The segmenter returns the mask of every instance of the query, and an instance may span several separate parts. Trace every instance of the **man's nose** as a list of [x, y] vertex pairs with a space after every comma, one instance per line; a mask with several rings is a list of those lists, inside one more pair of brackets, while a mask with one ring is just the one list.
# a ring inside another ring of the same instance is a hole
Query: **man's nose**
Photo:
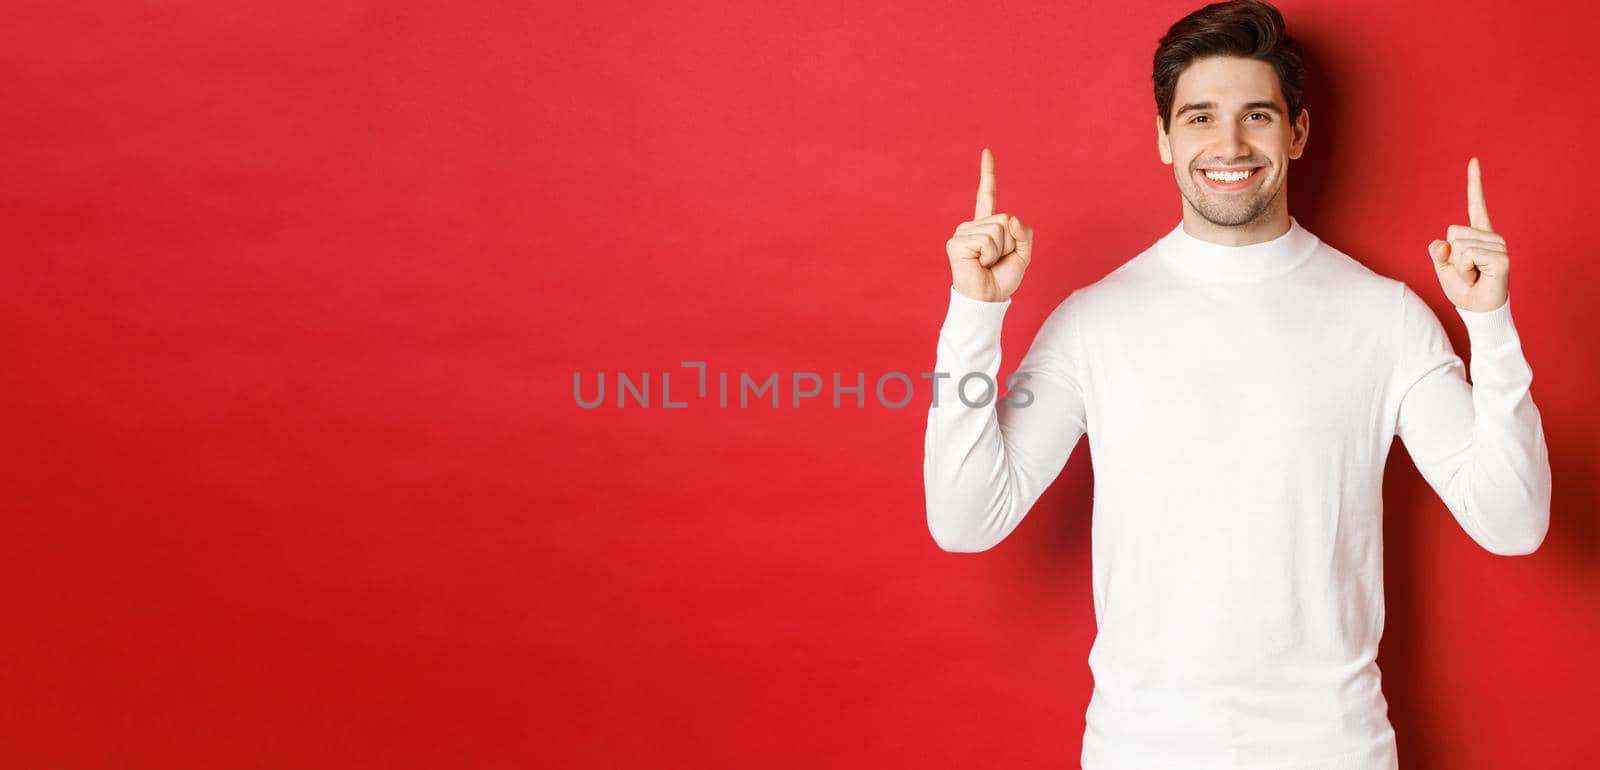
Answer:
[[1248, 157], [1250, 153], [1249, 147], [1245, 142], [1242, 128], [1235, 124], [1224, 124], [1215, 150], [1220, 158], [1231, 161]]

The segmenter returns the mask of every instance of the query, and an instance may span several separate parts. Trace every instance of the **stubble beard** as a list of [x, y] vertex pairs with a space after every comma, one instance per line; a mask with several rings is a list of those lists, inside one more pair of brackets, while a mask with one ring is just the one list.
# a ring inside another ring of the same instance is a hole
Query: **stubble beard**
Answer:
[[1203, 218], [1212, 224], [1225, 227], [1234, 227], [1248, 225], [1269, 216], [1278, 197], [1278, 190], [1261, 189], [1252, 197], [1246, 200], [1223, 201], [1201, 189], [1191, 189], [1191, 185], [1199, 185], [1191, 174], [1179, 188], [1189, 206]]

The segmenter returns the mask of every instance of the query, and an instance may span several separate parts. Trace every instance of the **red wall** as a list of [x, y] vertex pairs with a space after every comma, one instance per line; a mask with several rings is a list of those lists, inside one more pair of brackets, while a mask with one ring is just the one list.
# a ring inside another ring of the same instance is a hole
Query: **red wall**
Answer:
[[[0, 30], [1, 98], [0, 497], [7, 557], [0, 560], [0, 766], [18, 767], [1068, 768], [1076, 765], [1090, 684], [1089, 455], [1082, 442], [1060, 480], [1008, 542], [979, 556], [942, 553], [926, 533], [920, 473], [926, 382], [909, 408], [832, 409], [825, 397], [784, 408], [578, 408], [572, 374], [675, 371], [674, 399], [689, 395], [682, 360], [706, 360], [712, 372], [913, 374], [930, 369], [949, 282], [942, 242], [971, 211], [980, 146], [997, 152], [1000, 208], [1030, 220], [1041, 244], [1005, 329], [1009, 371], [1055, 302], [1144, 249], [1180, 217], [1172, 177], [1156, 156], [1148, 68], [1155, 39], [1192, 3], [1005, 4], [489, 4], [468, 10], [322, 2], [12, 5]], [[1425, 244], [1465, 218], [1464, 160], [1480, 155], [1493, 220], [1512, 245], [1516, 313], [1556, 466], [1551, 537], [1530, 558], [1493, 557], [1464, 535], [1396, 442], [1386, 486], [1388, 630], [1380, 661], [1407, 770], [1591, 767], [1600, 617], [1593, 348], [1595, 126], [1593, 5], [1363, 2], [1283, 5], [1314, 57], [1310, 152], [1292, 168], [1292, 212], [1327, 241], [1426, 296], [1464, 354], [1467, 340], [1430, 270]]]

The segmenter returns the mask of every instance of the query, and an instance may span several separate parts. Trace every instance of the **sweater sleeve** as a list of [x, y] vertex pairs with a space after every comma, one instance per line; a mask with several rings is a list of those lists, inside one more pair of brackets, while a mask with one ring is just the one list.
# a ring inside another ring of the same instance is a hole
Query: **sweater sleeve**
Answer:
[[[929, 531], [938, 545], [948, 552], [978, 552], [991, 548], [1009, 535], [1061, 470], [1087, 427], [1085, 395], [1079, 370], [1082, 361], [1076, 293], [1064, 300], [1044, 322], [1010, 384], [998, 380], [1002, 319], [1011, 302], [978, 302], [951, 289], [949, 308], [937, 341], [935, 375], [934, 392], [925, 435], [924, 478]], [[1013, 385], [1003, 399], [996, 392], [1005, 384]], [[958, 392], [965, 377], [965, 401]]]
[[1508, 301], [1492, 311], [1476, 312], [1456, 308], [1468, 331], [1471, 349], [1471, 385], [1465, 380], [1463, 363], [1453, 350], [1439, 319], [1416, 293], [1405, 286], [1400, 333], [1399, 383], [1404, 387], [1396, 431], [1419, 470], [1466, 532], [1485, 549], [1499, 555], [1525, 555], [1537, 549], [1548, 531], [1552, 481], [1541, 417], [1530, 394], [1532, 371], [1524, 357]]

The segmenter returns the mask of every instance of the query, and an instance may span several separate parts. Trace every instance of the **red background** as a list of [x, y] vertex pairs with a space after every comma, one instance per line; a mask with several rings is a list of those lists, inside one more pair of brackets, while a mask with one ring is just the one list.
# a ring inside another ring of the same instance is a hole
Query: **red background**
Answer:
[[[0, 561], [0, 764], [12, 767], [797, 767], [1076, 767], [1090, 682], [1089, 452], [1082, 442], [1058, 482], [1005, 544], [977, 557], [940, 552], [925, 529], [920, 470], [927, 388], [905, 409], [831, 409], [827, 398], [779, 409], [577, 408], [572, 373], [659, 372], [702, 359], [716, 372], [918, 373], [930, 369], [949, 282], [942, 241], [971, 211], [980, 146], [996, 150], [1000, 207], [1033, 223], [1040, 250], [1006, 323], [1008, 372], [1054, 303], [1144, 249], [1180, 217], [1173, 179], [1156, 155], [1148, 65], [1156, 38], [1195, 3], [1055, 3], [481, 4], [469, 9], [325, 1], [277, 3], [12, 4], [0, 32], [3, 379], [0, 471], [7, 557]], [[1424, 245], [1465, 218], [1464, 161], [1481, 156], [1490, 211], [1513, 253], [1515, 308], [1555, 466], [1551, 536], [1531, 557], [1493, 557], [1464, 535], [1396, 442], [1386, 481], [1388, 628], [1380, 659], [1405, 768], [1591, 767], [1600, 617], [1593, 346], [1596, 12], [1591, 5], [1362, 2], [1282, 5], [1313, 57], [1309, 156], [1293, 166], [1291, 211], [1323, 239], [1426, 296], [1465, 354], [1465, 334], [1432, 275]]]

